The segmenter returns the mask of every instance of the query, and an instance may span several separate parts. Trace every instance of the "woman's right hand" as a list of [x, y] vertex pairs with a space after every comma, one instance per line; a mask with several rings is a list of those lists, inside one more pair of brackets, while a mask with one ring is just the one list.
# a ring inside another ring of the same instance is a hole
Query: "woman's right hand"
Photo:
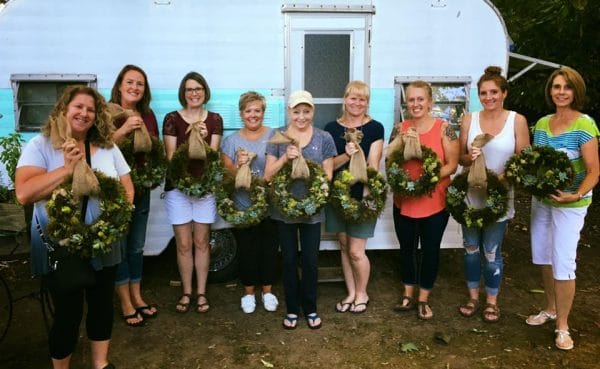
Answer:
[[248, 152], [245, 150], [238, 150], [236, 154], [236, 160], [238, 167], [244, 165], [248, 163]]
[[358, 152], [358, 148], [355, 142], [348, 142], [345, 146], [345, 153], [350, 157], [357, 152]]
[[135, 130], [141, 128], [141, 127], [144, 123], [141, 117], [139, 116], [130, 116], [124, 123], [121, 128], [124, 132], [125, 134], [126, 135]]
[[78, 146], [76, 142], [72, 140], [67, 140], [62, 146], [63, 153], [64, 159], [64, 166], [68, 171], [69, 174], [73, 174], [75, 166], [84, 156], [84, 153], [80, 151]]
[[300, 155], [300, 152], [298, 147], [294, 145], [288, 145], [286, 149], [286, 156], [288, 160], [292, 160], [296, 158]]
[[472, 147], [471, 152], [471, 161], [474, 161], [477, 157], [481, 155], [482, 151], [481, 148], [476, 147]]

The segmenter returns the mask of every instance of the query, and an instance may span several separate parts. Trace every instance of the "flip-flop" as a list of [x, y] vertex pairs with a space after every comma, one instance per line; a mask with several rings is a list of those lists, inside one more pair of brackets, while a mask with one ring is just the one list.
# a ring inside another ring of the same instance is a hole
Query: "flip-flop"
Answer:
[[335, 308], [336, 312], [340, 313], [344, 313], [348, 312], [353, 303], [349, 302], [344, 302], [342, 301], [344, 300], [340, 301], [335, 305]]
[[[428, 302], [419, 301], [418, 304], [418, 318], [422, 320], [429, 320], [433, 318], [433, 312], [428, 304]], [[427, 308], [428, 306], [430, 311], [431, 311], [431, 315], [427, 316]]]
[[[188, 312], [190, 307], [191, 299], [191, 294], [187, 293], [184, 293], [180, 298], [176, 304], [176, 312], [183, 314]], [[187, 304], [180, 301], [185, 297], [189, 298]]]
[[[210, 304], [208, 299], [205, 294], [198, 294], [196, 298], [197, 303], [196, 308], [196, 312], [199, 313], [206, 313], [208, 312], [210, 308]], [[197, 301], [201, 298], [202, 298], [206, 299], [204, 303], [200, 303]]]
[[[414, 299], [410, 296], [402, 296], [401, 300], [393, 307], [393, 310], [399, 312], [407, 311], [412, 310], [415, 306]], [[406, 305], [405, 303], [406, 300]]]
[[[145, 319], [152, 319], [157, 317], [158, 313], [158, 311], [154, 305], [143, 305], [145, 306], [136, 307], [136, 311]], [[150, 311], [152, 313], [147, 313], [146, 311]]]
[[[297, 325], [298, 316], [294, 314], [287, 314], [284, 318], [284, 319], [282, 323], [284, 329], [288, 330], [292, 330], [296, 329]], [[288, 324], [285, 323], [287, 322]]]
[[322, 321], [321, 321], [317, 324], [315, 324], [315, 321], [320, 320], [321, 320], [318, 314], [316, 312], [314, 313], [309, 314], [306, 316], [307, 322], [307, 324], [309, 328], [314, 330], [319, 329], [320, 329], [322, 325]]
[[[134, 313], [127, 315], [123, 315], [122, 317], [126, 324], [131, 327], [140, 327], [145, 325], [145, 321], [141, 315], [136, 311]], [[130, 319], [134, 319], [137, 318], [141, 318], [143, 319], [137, 322], [129, 322]]]
[[[361, 314], [366, 312], [369, 304], [369, 300], [365, 301], [367, 302], [361, 303], [356, 303], [358, 304], [353, 303], [351, 307], [350, 312], [354, 314]], [[362, 309], [357, 310], [357, 307], [362, 307], [360, 308]], [[361, 308], [363, 307], [364, 305], [364, 308]]]

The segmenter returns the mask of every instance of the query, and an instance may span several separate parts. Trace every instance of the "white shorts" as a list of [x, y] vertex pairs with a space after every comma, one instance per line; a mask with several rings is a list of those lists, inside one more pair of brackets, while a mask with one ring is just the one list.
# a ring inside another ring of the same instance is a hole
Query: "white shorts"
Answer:
[[193, 222], [205, 224], [212, 224], [216, 219], [217, 213], [215, 195], [209, 194], [201, 198], [197, 198], [188, 196], [176, 189], [165, 192], [165, 206], [169, 223], [173, 225], [179, 225]]
[[583, 227], [588, 206], [573, 208], [555, 207], [547, 205], [533, 197], [531, 208], [531, 234], [532, 256], [533, 263], [539, 265], [552, 265], [554, 280], [575, 280], [577, 244], [580, 238], [580, 232]]

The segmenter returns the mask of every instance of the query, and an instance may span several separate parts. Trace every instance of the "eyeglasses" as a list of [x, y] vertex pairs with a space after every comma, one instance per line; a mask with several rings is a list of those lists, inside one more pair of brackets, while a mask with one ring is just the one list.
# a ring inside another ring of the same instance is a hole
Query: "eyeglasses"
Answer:
[[198, 93], [205, 91], [206, 90], [202, 87], [198, 87], [194, 88], [185, 88], [185, 93], [191, 94], [195, 93], [199, 94]]

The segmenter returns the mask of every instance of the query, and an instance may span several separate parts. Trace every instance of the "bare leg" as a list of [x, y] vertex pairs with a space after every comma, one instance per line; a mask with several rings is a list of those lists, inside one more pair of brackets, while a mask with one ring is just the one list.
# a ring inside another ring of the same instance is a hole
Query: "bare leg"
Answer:
[[541, 265], [542, 271], [542, 277], [544, 288], [545, 295], [546, 299], [546, 306], [545, 311], [552, 314], [555, 314], [557, 310], [556, 307], [555, 282], [553, 277], [552, 266], [550, 265]]
[[[341, 262], [344, 279], [347, 290], [347, 296], [341, 300], [340, 304], [345, 304], [352, 303], [355, 299], [356, 291], [355, 284], [355, 280], [353, 270], [350, 259], [349, 253], [348, 236], [344, 233], [339, 233], [337, 234], [340, 247]], [[340, 310], [344, 307], [339, 306]]]
[[[121, 307], [121, 311], [124, 316], [129, 316], [135, 314], [137, 309], [133, 306], [128, 283], [116, 286], [116, 292], [119, 298]], [[135, 325], [143, 322], [143, 318], [139, 315], [136, 314], [135, 316], [126, 320], [127, 324], [131, 324]]]
[[[192, 223], [188, 223], [181, 225], [174, 225], [173, 227], [175, 235], [177, 250], [177, 259], [178, 267], [182, 284], [183, 294], [191, 294], [192, 290], [192, 276], [194, 267], [192, 245]], [[187, 297], [183, 297], [180, 301], [182, 303], [189, 303], [189, 299]]]
[[70, 360], [72, 355], [70, 355], [62, 359], [54, 359], [53, 357], [52, 361], [53, 369], [69, 369], [70, 365]]
[[110, 340], [104, 340], [102, 341], [91, 341], [91, 349], [92, 361], [93, 369], [102, 369], [108, 365], [108, 353]]
[[[367, 293], [367, 289], [370, 272], [370, 262], [365, 253], [365, 250], [367, 239], [348, 237], [348, 246], [349, 252], [348, 254], [354, 278], [355, 296], [354, 304], [356, 305], [368, 302], [369, 298]], [[366, 309], [366, 305], [365, 307], [360, 310]]]
[[428, 299], [431, 291], [420, 288], [419, 291], [418, 298], [418, 302], [421, 303], [426, 303], [425, 308], [424, 306], [424, 311], [419, 310], [419, 316], [423, 318], [424, 319], [428, 319], [432, 317], [433, 313], [428, 303]]
[[556, 320], [556, 329], [561, 330], [568, 330], [568, 319], [574, 298], [575, 294], [575, 287], [576, 285], [575, 280], [555, 280], [554, 283], [555, 288], [556, 306], [557, 319]]
[[[197, 289], [197, 295], [205, 295], [210, 259], [210, 247], [209, 242], [210, 228], [210, 224], [194, 223], [193, 222], [194, 232], [193, 236], [194, 242], [194, 265], [196, 269]], [[209, 305], [204, 305], [198, 308], [200, 312], [205, 312], [209, 310]], [[200, 304], [208, 303], [206, 297], [199, 297], [197, 303]]]

